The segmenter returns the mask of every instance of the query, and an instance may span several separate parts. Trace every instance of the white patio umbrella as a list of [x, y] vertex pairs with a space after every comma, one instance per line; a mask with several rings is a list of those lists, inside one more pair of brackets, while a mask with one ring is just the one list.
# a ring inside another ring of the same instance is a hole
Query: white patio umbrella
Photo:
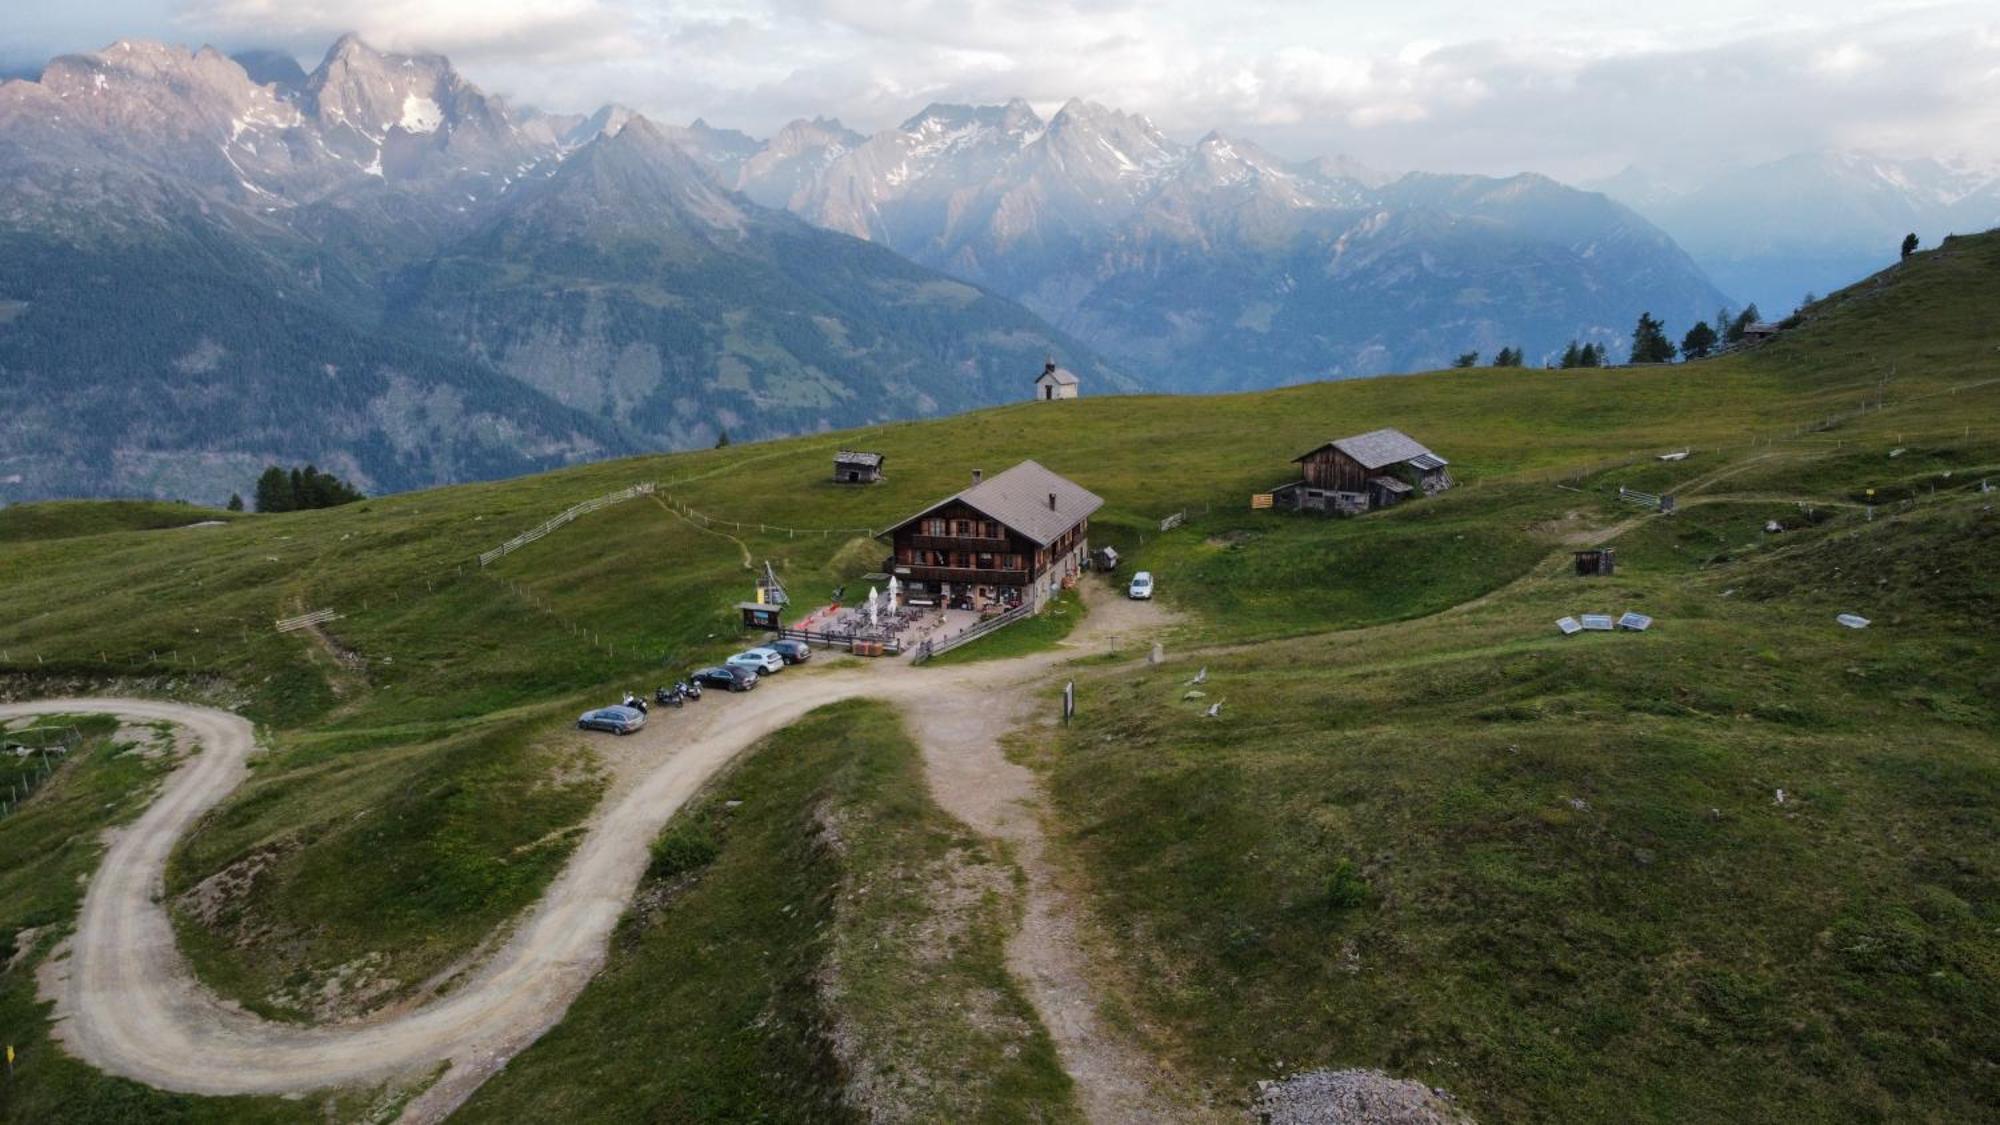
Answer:
[[871, 585], [866, 603], [866, 612], [871, 630], [877, 627], [878, 623], [879, 603], [879, 594], [877, 589]]
[[901, 587], [899, 579], [891, 574], [887, 586], [889, 611], [893, 614], [899, 610]]

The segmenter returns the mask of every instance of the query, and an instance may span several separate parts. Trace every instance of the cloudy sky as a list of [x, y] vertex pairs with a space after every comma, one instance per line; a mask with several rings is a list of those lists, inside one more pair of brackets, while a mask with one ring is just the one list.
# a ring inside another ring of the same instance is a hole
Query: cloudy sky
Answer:
[[1581, 180], [1630, 164], [1686, 172], [1826, 147], [2000, 161], [2000, 4], [1874, 0], [1668, 0], [1642, 5], [1526, 0], [1518, 4], [1432, 0], [1364, 4], [1340, 0], [693, 0], [10, 0], [0, 26], [0, 65], [18, 67], [127, 36], [289, 49], [311, 65], [340, 31], [354, 30], [381, 47], [443, 51], [479, 86], [552, 109], [585, 109], [615, 99], [667, 120], [706, 119], [763, 135], [794, 116], [833, 115], [864, 131], [895, 123], [931, 101], [990, 101], [1018, 95], [1049, 109], [1074, 94], [1145, 114], [1183, 140], [1215, 127], [1295, 157], [1343, 152], [1382, 167], [1506, 173], [1527, 168]]

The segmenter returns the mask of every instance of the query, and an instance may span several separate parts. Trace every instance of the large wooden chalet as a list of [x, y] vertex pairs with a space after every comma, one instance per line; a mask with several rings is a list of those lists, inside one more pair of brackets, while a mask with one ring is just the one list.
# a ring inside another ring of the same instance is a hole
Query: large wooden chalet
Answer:
[[934, 504], [883, 533], [893, 548], [884, 568], [901, 579], [912, 598], [977, 608], [1044, 603], [1068, 578], [1078, 573], [1088, 552], [1089, 517], [1103, 504], [1098, 496], [1033, 461], [1026, 461], [988, 479], [975, 470], [971, 487]]
[[1293, 459], [1300, 466], [1303, 479], [1276, 491], [1281, 503], [1302, 510], [1352, 514], [1393, 505], [1416, 495], [1432, 495], [1452, 487], [1447, 461], [1397, 429], [1387, 428], [1327, 442]]

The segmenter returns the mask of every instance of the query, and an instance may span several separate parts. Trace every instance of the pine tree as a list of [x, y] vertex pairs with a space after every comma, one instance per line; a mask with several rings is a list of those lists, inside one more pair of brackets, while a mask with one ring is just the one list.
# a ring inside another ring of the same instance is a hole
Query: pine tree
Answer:
[[1741, 343], [1748, 327], [1760, 321], [1761, 315], [1754, 301], [1732, 320], [1728, 322], [1728, 326], [1724, 332], [1724, 341], [1731, 344]]
[[290, 511], [295, 509], [294, 493], [287, 472], [278, 466], [271, 466], [260, 476], [255, 489], [256, 511], [267, 513]]
[[1477, 364], [1479, 354], [1476, 350], [1459, 354], [1453, 361], [1452, 366], [1456, 368], [1469, 368]]
[[1664, 323], [1652, 317], [1649, 312], [1642, 312], [1634, 331], [1629, 362], [1636, 364], [1671, 362], [1676, 354], [1675, 346], [1666, 336]]
[[1579, 365], [1588, 368], [1600, 368], [1606, 365], [1606, 354], [1604, 346], [1600, 344], [1585, 344], [1581, 350], [1580, 355]]
[[1564, 369], [1571, 369], [1583, 366], [1582, 359], [1582, 350], [1576, 340], [1570, 340], [1562, 356], [1559, 366]]
[[270, 466], [259, 479], [256, 491], [257, 510], [261, 512], [276, 512], [328, 508], [364, 499], [365, 495], [333, 474], [321, 472], [311, 464], [286, 470], [277, 466]]
[[1492, 366], [1497, 367], [1519, 367], [1523, 365], [1523, 352], [1519, 349], [1504, 346], [1495, 356]]
[[719, 435], [714, 448], [718, 449], [727, 447], [732, 443], [726, 428], [719, 428]]
[[1711, 354], [1717, 341], [1717, 333], [1706, 321], [1699, 321], [1684, 337], [1680, 348], [1686, 359], [1696, 359], [1705, 358]]
[[1915, 232], [1907, 234], [1901, 245], [1901, 258], [1906, 259], [1916, 251], [1919, 245], [1919, 240]]
[[239, 493], [232, 493], [226, 505], [226, 510], [233, 512], [240, 512], [244, 510], [244, 502]]

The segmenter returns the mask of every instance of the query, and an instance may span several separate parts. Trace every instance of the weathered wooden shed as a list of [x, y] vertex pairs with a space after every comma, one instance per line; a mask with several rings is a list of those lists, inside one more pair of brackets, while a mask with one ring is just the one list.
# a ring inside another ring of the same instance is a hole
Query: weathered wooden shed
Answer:
[[882, 480], [882, 469], [885, 459], [883, 454], [872, 452], [841, 450], [834, 455], [833, 468], [833, 478], [836, 483], [849, 484], [874, 483]]
[[1447, 461], [1397, 429], [1387, 428], [1328, 442], [1293, 459], [1301, 468], [1302, 480], [1274, 492], [1282, 501], [1297, 509], [1349, 514], [1393, 505], [1417, 495], [1432, 495], [1452, 487]]
[[1578, 550], [1573, 553], [1575, 572], [1578, 576], [1609, 576], [1615, 572], [1615, 549], [1607, 547]]

